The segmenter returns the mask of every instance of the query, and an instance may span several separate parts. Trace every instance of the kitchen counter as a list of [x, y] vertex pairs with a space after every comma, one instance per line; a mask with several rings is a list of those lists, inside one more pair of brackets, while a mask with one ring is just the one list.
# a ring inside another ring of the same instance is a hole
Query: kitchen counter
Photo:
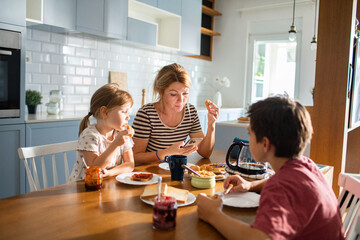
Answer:
[[75, 112], [71, 111], [69, 112], [62, 112], [56, 115], [50, 115], [45, 112], [40, 112], [36, 114], [30, 114], [26, 113], [25, 116], [25, 123], [37, 123], [46, 122], [63, 121], [82, 120], [82, 118], [88, 113], [83, 111]]

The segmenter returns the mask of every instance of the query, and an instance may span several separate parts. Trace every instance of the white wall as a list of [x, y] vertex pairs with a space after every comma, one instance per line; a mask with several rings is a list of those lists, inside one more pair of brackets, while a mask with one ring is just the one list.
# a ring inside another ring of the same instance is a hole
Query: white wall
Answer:
[[[216, 1], [215, 9], [222, 13], [222, 16], [215, 17], [215, 30], [223, 35], [214, 38], [213, 61], [214, 75], [225, 75], [231, 80], [232, 88], [222, 89], [223, 101], [223, 105], [231, 107], [247, 106], [245, 93], [249, 92], [246, 88], [246, 84], [248, 71], [249, 37], [255, 34], [287, 33], [290, 28], [292, 21], [292, 1], [284, 0], [260, 1], [248, 0], [224, 0], [220, 1]], [[314, 31], [314, 1], [297, 1], [301, 3], [296, 5], [295, 19], [295, 23], [298, 33], [298, 40], [301, 46], [300, 61], [298, 99], [305, 105], [312, 105], [312, 97], [310, 91], [314, 85], [315, 67], [315, 61], [316, 53], [310, 49], [310, 43], [312, 39]], [[262, 8], [258, 6], [268, 5], [270, 8]], [[274, 3], [279, 4], [275, 7], [270, 6]], [[239, 13], [238, 9], [246, 9]], [[281, 4], [285, 2], [290, 4]]]

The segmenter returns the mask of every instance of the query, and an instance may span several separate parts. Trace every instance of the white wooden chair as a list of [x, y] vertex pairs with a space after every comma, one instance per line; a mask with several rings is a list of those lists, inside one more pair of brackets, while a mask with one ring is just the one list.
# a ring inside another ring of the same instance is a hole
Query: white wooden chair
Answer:
[[360, 213], [360, 174], [340, 173], [338, 182], [339, 186], [343, 188], [340, 194], [339, 199], [339, 205], [345, 231], [345, 235], [346, 239], [355, 239], [356, 234], [355, 232], [358, 227], [356, 227], [358, 220]]
[[[54, 186], [58, 185], [58, 173], [56, 165], [56, 159], [55, 154], [63, 153], [64, 168], [66, 183], [69, 181], [69, 171], [67, 157], [67, 152], [76, 151], [77, 141], [70, 141], [68, 142], [58, 143], [38, 146], [28, 147], [23, 147], [18, 149], [19, 158], [24, 160], [25, 167], [28, 181], [30, 186], [30, 191], [36, 191], [41, 189], [36, 164], [35, 157], [40, 157], [41, 161], [41, 165], [43, 184], [43, 188], [48, 188], [48, 181], [46, 169], [45, 164], [51, 157], [44, 157], [51, 154], [53, 180]], [[31, 163], [32, 173], [31, 171], [28, 159], [31, 159]]]

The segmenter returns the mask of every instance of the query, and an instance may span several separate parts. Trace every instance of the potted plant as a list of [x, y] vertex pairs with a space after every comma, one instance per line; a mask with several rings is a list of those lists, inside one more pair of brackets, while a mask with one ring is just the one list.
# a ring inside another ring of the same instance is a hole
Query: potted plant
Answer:
[[36, 112], [37, 105], [42, 103], [41, 102], [42, 98], [41, 93], [35, 90], [27, 90], [26, 93], [26, 105], [28, 106], [28, 110], [29, 114], [35, 114]]

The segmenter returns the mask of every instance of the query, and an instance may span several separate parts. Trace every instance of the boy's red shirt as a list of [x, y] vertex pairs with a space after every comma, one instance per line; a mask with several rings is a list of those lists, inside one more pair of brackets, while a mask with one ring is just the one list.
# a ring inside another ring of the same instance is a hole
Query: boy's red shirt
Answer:
[[299, 159], [292, 159], [286, 162], [274, 176], [266, 182], [261, 192], [260, 204], [257, 211], [256, 220], [251, 226], [261, 230], [266, 233], [273, 239], [325, 239], [329, 240], [334, 239], [344, 239], [344, 233], [337, 200], [333, 191], [316, 165], [310, 158], [302, 157]]

